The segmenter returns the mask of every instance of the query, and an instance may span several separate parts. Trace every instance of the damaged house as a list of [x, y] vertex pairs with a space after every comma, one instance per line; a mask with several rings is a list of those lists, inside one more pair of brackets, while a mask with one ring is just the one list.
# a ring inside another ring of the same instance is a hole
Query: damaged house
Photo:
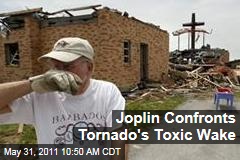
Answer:
[[[40, 8], [31, 9], [20, 11], [5, 13], [0, 13], [1, 21], [1, 33], [3, 37], [0, 37], [0, 66], [1, 70], [0, 75], [0, 82], [19, 80], [34, 75], [43, 73], [47, 69], [36, 61], [38, 57], [50, 51], [54, 43], [59, 39], [63, 37], [81, 37], [87, 39], [92, 45], [95, 51], [95, 69], [94, 78], [106, 80], [114, 82], [120, 87], [129, 87], [135, 85], [140, 82], [160, 82], [164, 80], [168, 73], [169, 45], [169, 36], [167, 31], [161, 29], [157, 26], [143, 22], [133, 17], [130, 17], [127, 12], [122, 13], [116, 10], [106, 8], [98, 8], [102, 5], [97, 5], [78, 8], [67, 9], [52, 13], [45, 12]], [[83, 10], [92, 12], [78, 15], [73, 14]]]

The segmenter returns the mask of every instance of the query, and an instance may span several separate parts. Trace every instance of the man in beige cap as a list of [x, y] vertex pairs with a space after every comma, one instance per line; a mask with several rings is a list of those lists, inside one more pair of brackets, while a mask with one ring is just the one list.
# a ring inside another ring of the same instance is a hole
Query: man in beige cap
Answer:
[[37, 60], [45, 63], [50, 66], [50, 70], [43, 74], [20, 81], [0, 84], [0, 112], [5, 113], [0, 116], [0, 123], [21, 123], [30, 124], [35, 125], [38, 142], [40, 144], [73, 144], [72, 127], [111, 127], [112, 123], [112, 110], [125, 110], [125, 101], [117, 87], [112, 83], [104, 81], [92, 79], [94, 50], [87, 40], [75, 37], [69, 37], [58, 40], [55, 44], [53, 50], [49, 53], [42, 56]]

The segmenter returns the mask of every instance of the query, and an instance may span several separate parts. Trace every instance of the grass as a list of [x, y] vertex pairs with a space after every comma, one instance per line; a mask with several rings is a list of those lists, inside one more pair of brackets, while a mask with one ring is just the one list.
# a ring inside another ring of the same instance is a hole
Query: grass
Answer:
[[36, 144], [37, 142], [36, 136], [35, 129], [34, 127], [30, 125], [26, 125], [24, 128], [23, 132], [19, 141], [20, 144]]
[[13, 144], [36, 144], [36, 135], [34, 127], [30, 125], [24, 125], [24, 128], [22, 133], [17, 133], [18, 131], [18, 124], [12, 124], [8, 125], [0, 125], [0, 144], [8, 144], [6, 143]]
[[0, 142], [1, 144], [12, 143], [10, 144], [14, 143], [13, 144], [18, 142], [18, 140], [20, 137], [20, 136], [18, 133], [17, 135], [18, 125], [14, 124], [12, 125], [1, 125], [0, 128]]
[[[10, 125], [0, 125], [0, 144], [5, 144], [9, 143], [10, 144], [35, 144], [37, 143], [35, 130], [33, 126], [29, 125], [24, 125], [23, 132], [19, 134], [17, 133], [18, 129], [18, 124], [12, 124]], [[146, 99], [127, 101], [126, 109], [129, 110], [171, 110], [175, 108], [177, 106], [182, 103], [187, 99], [182, 96], [172, 96], [168, 97], [163, 99], [164, 100], [154, 99], [156, 100], [150, 99]], [[239, 96], [240, 98], [240, 93]]]
[[[131, 101], [127, 102], [126, 110], [127, 108], [126, 114], [133, 114], [132, 110], [133, 112], [134, 110], [134, 114], [142, 114], [142, 112], [137, 112], [135, 111], [146, 110], [172, 110], [176, 108], [179, 105], [186, 101], [186, 98], [183, 96], [170, 96], [172, 97], [167, 97], [162, 100], [152, 99], [144, 99], [136, 101]], [[138, 125], [136, 128], [132, 123], [128, 125], [128, 127], [130, 131], [134, 131], [140, 128], [146, 130], [147, 130], [153, 126], [151, 124], [143, 123], [138, 124]], [[151, 114], [155, 114], [153, 113], [151, 112]], [[160, 112], [156, 113], [159, 114], [159, 113]]]
[[236, 92], [235, 91], [234, 95], [236, 99], [240, 100], [240, 91]]
[[170, 96], [172, 97], [168, 97], [163, 100], [158, 100], [146, 99], [135, 101], [131, 101], [127, 102], [127, 104], [126, 109], [129, 110], [171, 110], [175, 108], [177, 106], [185, 102], [186, 98], [183, 96]]

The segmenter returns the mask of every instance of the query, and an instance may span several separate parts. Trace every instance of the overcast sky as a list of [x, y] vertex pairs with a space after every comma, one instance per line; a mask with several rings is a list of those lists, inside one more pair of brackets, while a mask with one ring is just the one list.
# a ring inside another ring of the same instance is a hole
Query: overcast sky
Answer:
[[[230, 60], [240, 59], [240, 43], [238, 39], [240, 36], [240, 0], [1, 0], [0, 7], [0, 13], [21, 10], [28, 8], [32, 8], [43, 7], [43, 11], [53, 12], [59, 10], [68, 8], [81, 7], [83, 6], [100, 4], [123, 12], [126, 11], [132, 16], [146, 22], [152, 23], [161, 27], [162, 29], [167, 30], [170, 36], [170, 51], [177, 49], [177, 37], [172, 36], [172, 32], [182, 28], [182, 23], [186, 23], [191, 21], [191, 14], [196, 12], [196, 21], [201, 22], [205, 22], [205, 26], [200, 28], [210, 31], [212, 30], [212, 34], [206, 36], [206, 43], [211, 44], [211, 48], [222, 48], [227, 49], [230, 53]], [[187, 46], [187, 35], [181, 37], [181, 49], [186, 48]], [[200, 37], [196, 45], [199, 48], [202, 44], [202, 37]]]

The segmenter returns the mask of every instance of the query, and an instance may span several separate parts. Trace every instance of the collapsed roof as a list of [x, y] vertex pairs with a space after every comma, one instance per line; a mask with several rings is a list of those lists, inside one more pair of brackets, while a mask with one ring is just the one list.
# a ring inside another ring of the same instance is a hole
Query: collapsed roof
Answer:
[[106, 7], [102, 8], [98, 8], [102, 6], [100, 5], [91, 5], [89, 6], [72, 8], [68, 9], [64, 9], [54, 12], [46, 12], [41, 8], [36, 8], [18, 11], [3, 13], [0, 14], [0, 30], [2, 35], [6, 37], [7, 33], [11, 31], [11, 29], [15, 29], [19, 28], [24, 27], [24, 17], [28, 15], [32, 16], [40, 22], [40, 26], [53, 26], [83, 22], [94, 20], [97, 16], [96, 12], [101, 9], [106, 9], [110, 11], [118, 14], [122, 16], [126, 17], [130, 19], [144, 24], [155, 28], [160, 29], [160, 27], [152, 24], [141, 21], [134, 17], [130, 17], [128, 13], [127, 12], [123, 12], [123, 13], [115, 9], [110, 9]]

